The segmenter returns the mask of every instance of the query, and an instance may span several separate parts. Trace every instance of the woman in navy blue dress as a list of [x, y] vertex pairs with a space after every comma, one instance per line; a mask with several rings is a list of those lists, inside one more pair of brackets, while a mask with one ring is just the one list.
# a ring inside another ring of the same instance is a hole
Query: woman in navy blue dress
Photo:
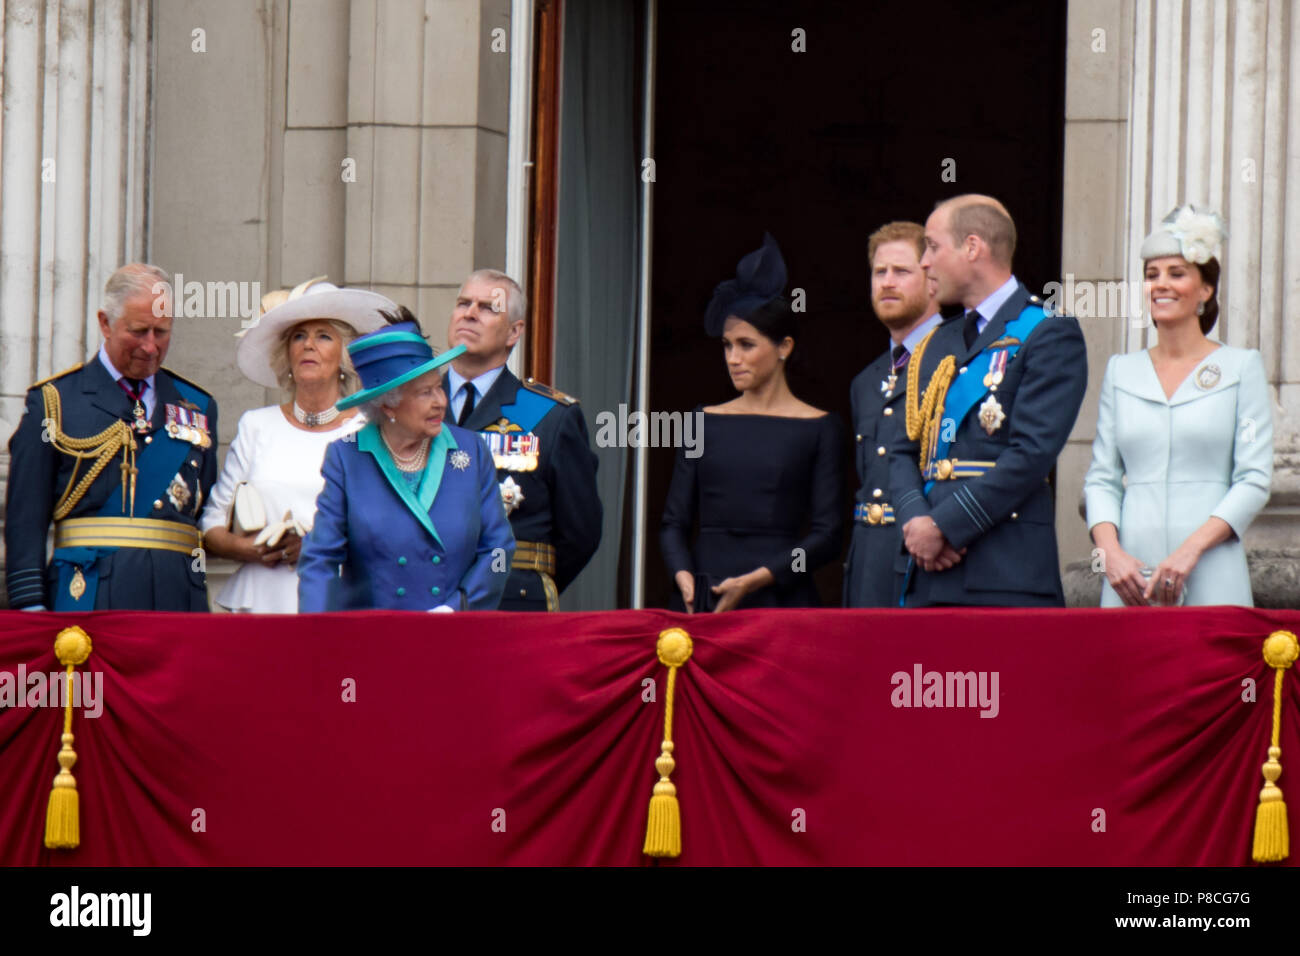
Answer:
[[[661, 549], [678, 591], [672, 607], [690, 612], [739, 608], [820, 606], [812, 573], [839, 556], [843, 527], [841, 458], [845, 432], [837, 418], [796, 398], [787, 384], [784, 365], [794, 349], [794, 314], [782, 295], [787, 273], [775, 240], [765, 234], [763, 247], [740, 260], [736, 279], [720, 284], [705, 316], [706, 331], [722, 339], [725, 362], [738, 397], [717, 406], [696, 406], [703, 415], [701, 455], [693, 459], [680, 449], [662, 520]], [[689, 537], [698, 528], [693, 547]]]

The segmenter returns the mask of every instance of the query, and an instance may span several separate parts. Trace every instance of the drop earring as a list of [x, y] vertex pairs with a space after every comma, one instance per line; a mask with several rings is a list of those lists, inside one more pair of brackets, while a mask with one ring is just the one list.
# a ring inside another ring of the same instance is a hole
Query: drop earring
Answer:
[[1200, 302], [1197, 307], [1196, 314], [1199, 316], [1203, 316], [1205, 311], [1205, 302]]

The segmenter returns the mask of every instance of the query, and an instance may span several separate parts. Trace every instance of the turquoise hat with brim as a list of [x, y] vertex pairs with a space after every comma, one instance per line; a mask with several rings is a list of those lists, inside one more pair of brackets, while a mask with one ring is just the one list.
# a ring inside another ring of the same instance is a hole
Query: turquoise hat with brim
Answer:
[[337, 409], [346, 410], [376, 398], [431, 371], [441, 368], [467, 351], [463, 344], [436, 354], [414, 322], [401, 322], [359, 337], [347, 345], [349, 355], [363, 386], [362, 390], [342, 398], [336, 404]]

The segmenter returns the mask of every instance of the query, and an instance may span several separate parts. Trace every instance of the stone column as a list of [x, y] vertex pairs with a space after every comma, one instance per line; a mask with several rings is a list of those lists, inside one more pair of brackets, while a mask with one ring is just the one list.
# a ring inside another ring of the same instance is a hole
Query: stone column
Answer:
[[[1205, 202], [1223, 212], [1229, 225], [1220, 295], [1222, 312], [1214, 335], [1230, 345], [1260, 349], [1274, 394], [1275, 466], [1272, 500], [1246, 535], [1258, 603], [1296, 607], [1300, 599], [1300, 187], [1300, 39], [1296, 8], [1289, 0], [1219, 0], [1213, 3], [1140, 0], [1136, 3], [1134, 75], [1144, 79], [1133, 88], [1133, 133], [1129, 188], [1133, 197], [1127, 260], [1131, 280], [1142, 279], [1135, 253], [1144, 235], [1173, 207], [1182, 201]], [[1148, 347], [1154, 334], [1150, 329], [1129, 327], [1126, 338], [1129, 350]]]
[[[1132, 54], [1132, 0], [1070, 0], [1067, 18], [1065, 144], [1061, 285], [1066, 289], [1082, 289], [1087, 282], [1097, 289], [1122, 280], [1125, 275], [1123, 248], [1127, 215], [1125, 188], [1129, 131], [1129, 94]], [[1097, 390], [1109, 356], [1123, 347], [1123, 318], [1080, 309], [1067, 300], [1062, 306], [1078, 315], [1088, 348], [1089, 386], [1083, 406], [1057, 464], [1057, 531], [1062, 565], [1088, 558], [1092, 545], [1076, 505], [1082, 498], [1083, 481], [1090, 461], [1097, 415]]]
[[[1224, 213], [1229, 231], [1220, 290], [1221, 315], [1213, 335], [1230, 345], [1260, 349], [1275, 399], [1275, 469], [1272, 500], [1247, 534], [1257, 601], [1264, 606], [1300, 606], [1300, 186], [1300, 23], [1300, 11], [1288, 0], [1123, 0], [1132, 38], [1127, 110], [1127, 156], [1120, 274], [1131, 284], [1143, 281], [1137, 253], [1143, 238], [1170, 209], [1183, 202], [1206, 203]], [[1149, 347], [1155, 332], [1146, 323], [1121, 317], [1088, 326], [1091, 361], [1093, 340], [1130, 351]], [[1091, 395], [1077, 433], [1095, 421], [1095, 388], [1101, 369], [1093, 368]], [[1071, 44], [1081, 41], [1073, 29], [1076, 10], [1102, 8], [1104, 3], [1071, 2]], [[1071, 210], [1067, 159], [1067, 224]], [[1076, 201], [1073, 208], [1082, 216], [1087, 205]], [[1102, 189], [1100, 199], [1116, 194]]]
[[[106, 277], [125, 261], [145, 256], [144, 206], [149, 108], [150, 0], [65, 0], [56, 6], [37, 0], [4, 0], [3, 151], [0, 166], [0, 445], [7, 442], [21, 416], [26, 389], [35, 381], [86, 358], [98, 348], [99, 334], [94, 317]], [[0, 502], [8, 471], [8, 454], [0, 451]]]
[[347, 110], [347, 157], [355, 162], [356, 181], [346, 185], [346, 283], [371, 287], [416, 311], [435, 345], [442, 347], [455, 294], [463, 278], [475, 268], [505, 266], [510, 7], [508, 0], [352, 0]]

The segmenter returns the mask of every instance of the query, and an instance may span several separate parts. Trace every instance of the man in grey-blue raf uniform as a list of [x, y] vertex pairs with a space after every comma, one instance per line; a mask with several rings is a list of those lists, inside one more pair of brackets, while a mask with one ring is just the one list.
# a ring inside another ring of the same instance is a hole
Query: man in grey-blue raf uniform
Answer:
[[[217, 404], [208, 392], [162, 367], [173, 334], [169, 275], [154, 265], [135, 263], [121, 267], [108, 279], [97, 321], [104, 340], [95, 357], [29, 387], [22, 419], [9, 444], [11, 459], [5, 510], [6, 580], [11, 608], [66, 611], [107, 609], [208, 611], [206, 583], [197, 516], [217, 474]], [[46, 540], [53, 521], [55, 550], [47, 562]]]
[[1048, 478], [1078, 414], [1087, 385], [1086, 347], [1076, 319], [1050, 313], [1011, 273], [1016, 237], [1014, 222], [1001, 203], [988, 196], [964, 195], [940, 203], [926, 222], [924, 267], [937, 284], [938, 301], [963, 305], [965, 316], [937, 327], [911, 352], [905, 414], [893, 416], [889, 487], [904, 542], [896, 566], [904, 575], [901, 599], [903, 605], [1064, 606], [1054, 525], [1054, 500]]

